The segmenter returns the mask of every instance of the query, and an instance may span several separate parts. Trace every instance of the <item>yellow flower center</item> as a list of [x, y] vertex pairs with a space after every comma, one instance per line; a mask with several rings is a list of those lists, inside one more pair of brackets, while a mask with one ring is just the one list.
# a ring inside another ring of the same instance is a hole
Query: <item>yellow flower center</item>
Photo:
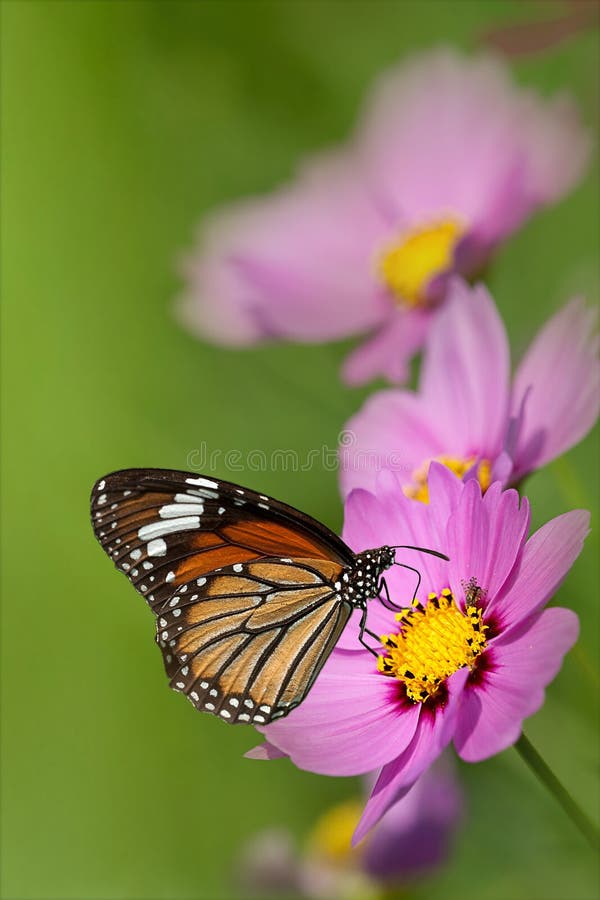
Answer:
[[[431, 460], [428, 460], [412, 473], [412, 484], [404, 486], [403, 491], [407, 497], [418, 500], [425, 503], [429, 503], [428, 473]], [[447, 456], [435, 457], [435, 461], [440, 462], [461, 479], [476, 463], [476, 457], [463, 458]], [[491, 461], [482, 458], [477, 465], [477, 478], [483, 492], [487, 490], [491, 482]]]
[[404, 234], [384, 249], [379, 260], [379, 274], [382, 281], [402, 304], [411, 307], [423, 305], [427, 302], [426, 290], [431, 279], [451, 269], [453, 265], [455, 248], [465, 231], [465, 226], [453, 218], [447, 218], [433, 225], [414, 229]]
[[[426, 606], [418, 604], [402, 611], [396, 617], [401, 624], [400, 632], [380, 637], [387, 654], [378, 657], [378, 671], [404, 682], [408, 698], [416, 702], [423, 702], [436, 694], [444, 681], [461, 667], [473, 667], [479, 655], [486, 646], [485, 630], [489, 627], [482, 623], [482, 610], [473, 603], [468, 603], [465, 614], [458, 608], [449, 589], [444, 589], [440, 595], [430, 594]], [[470, 597], [477, 600], [481, 592], [475, 594], [471, 591]]]

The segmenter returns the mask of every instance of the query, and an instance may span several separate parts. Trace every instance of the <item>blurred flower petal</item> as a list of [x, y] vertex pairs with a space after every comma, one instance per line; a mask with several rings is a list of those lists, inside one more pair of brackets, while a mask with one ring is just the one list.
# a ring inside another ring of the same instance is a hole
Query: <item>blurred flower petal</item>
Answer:
[[599, 338], [596, 330], [597, 310], [587, 307], [581, 299], [574, 299], [547, 322], [535, 338], [518, 368], [515, 375], [512, 399], [512, 415], [519, 416], [519, 407], [523, 406], [513, 454], [516, 479], [562, 454], [584, 437], [596, 421], [600, 408], [600, 361], [598, 357]]
[[485, 54], [469, 59], [448, 48], [440, 48], [412, 57], [383, 75], [369, 95], [354, 138], [347, 146], [321, 156], [305, 165], [292, 183], [267, 197], [239, 204], [209, 220], [185, 266], [186, 286], [178, 307], [180, 320], [193, 332], [221, 344], [242, 345], [265, 339], [324, 341], [355, 335], [371, 335], [349, 358], [343, 371], [347, 380], [355, 384], [382, 374], [398, 383], [407, 379], [409, 358], [422, 347], [429, 327], [443, 307], [450, 277], [455, 272], [471, 278], [488, 261], [494, 249], [539, 208], [557, 200], [581, 178], [589, 151], [589, 140], [569, 99], [546, 100], [516, 86], [501, 62]]

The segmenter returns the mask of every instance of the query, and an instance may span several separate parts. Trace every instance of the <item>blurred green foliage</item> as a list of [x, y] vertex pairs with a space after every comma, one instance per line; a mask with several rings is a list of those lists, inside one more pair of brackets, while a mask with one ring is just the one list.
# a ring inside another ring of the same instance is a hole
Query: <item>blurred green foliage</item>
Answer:
[[[256, 735], [198, 714], [167, 689], [148, 611], [95, 545], [88, 521], [88, 491], [95, 478], [114, 468], [138, 465], [185, 467], [194, 447], [258, 449], [334, 447], [339, 429], [367, 393], [343, 389], [337, 369], [346, 347], [274, 347], [236, 353], [202, 345], [178, 329], [169, 304], [179, 287], [175, 263], [204, 211], [226, 200], [268, 189], [290, 174], [300, 155], [344, 137], [351, 126], [362, 92], [376, 73], [406, 52], [447, 40], [471, 49], [490, 25], [554, 13], [560, 4], [431, 0], [424, 2], [243, 2], [10, 2], [2, 2], [4, 397], [3, 825], [2, 890], [5, 898], [225, 898], [231, 896], [231, 866], [241, 840], [260, 827], [285, 822], [301, 835], [320, 810], [358, 787], [351, 782], [308, 775], [283, 762], [261, 764], [241, 758]], [[582, 840], [512, 751], [482, 764], [460, 767], [470, 794], [470, 816], [449, 869], [412, 892], [415, 898], [477, 900], [592, 900], [599, 891], [593, 857]], [[501, 253], [490, 281], [518, 354], [543, 320], [575, 291], [597, 300], [598, 183], [592, 175], [570, 198], [532, 221]], [[581, 614], [582, 637], [527, 732], [591, 815], [597, 816], [598, 632], [597, 537], [593, 536], [558, 598]], [[595, 121], [598, 90], [598, 36], [589, 32], [515, 67], [517, 77], [546, 91], [567, 87], [576, 94], [589, 124]], [[535, 524], [576, 505], [598, 508], [597, 435], [529, 481]], [[317, 466], [302, 473], [240, 471], [236, 479], [282, 497], [338, 528], [342, 520], [335, 473]]]

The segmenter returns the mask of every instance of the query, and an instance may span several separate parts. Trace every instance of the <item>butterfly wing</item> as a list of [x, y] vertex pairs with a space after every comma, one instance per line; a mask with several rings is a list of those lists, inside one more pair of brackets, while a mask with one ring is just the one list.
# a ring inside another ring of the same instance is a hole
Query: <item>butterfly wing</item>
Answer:
[[157, 635], [172, 688], [185, 693], [198, 709], [220, 715], [225, 721], [264, 724], [291, 711], [305, 697], [348, 620], [352, 607], [340, 599], [338, 581], [343, 568], [351, 564], [354, 556], [344, 542], [322, 524], [286, 504], [225, 481], [176, 471], [137, 469], [113, 473], [98, 481], [92, 492], [92, 525], [99, 541], [118, 569], [125, 573], [157, 615]]
[[342, 566], [352, 564], [353, 554], [345, 543], [324, 525], [290, 506], [232, 483], [179, 471], [148, 469], [131, 469], [113, 473], [98, 481], [92, 490], [91, 507], [92, 524], [97, 538], [118, 569], [123, 572], [155, 611], [171, 596], [177, 587], [223, 567], [266, 557], [285, 557], [333, 560]]
[[352, 611], [350, 604], [341, 601], [330, 580], [339, 572], [339, 565], [321, 560], [285, 561], [278, 558], [243, 563], [200, 578], [188, 585], [181, 585], [157, 614], [157, 641], [161, 647], [172, 688], [186, 694], [197, 709], [218, 715], [228, 722], [265, 724], [288, 713], [303, 700], [338, 639]]

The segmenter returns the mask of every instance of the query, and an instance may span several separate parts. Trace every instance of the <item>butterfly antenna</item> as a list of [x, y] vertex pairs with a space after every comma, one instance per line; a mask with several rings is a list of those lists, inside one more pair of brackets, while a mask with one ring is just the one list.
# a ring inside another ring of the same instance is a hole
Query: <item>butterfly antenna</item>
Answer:
[[410, 545], [390, 545], [390, 549], [404, 549], [411, 550], [428, 554], [439, 558], [446, 561], [449, 561], [449, 557], [441, 552], [426, 548], [419, 547]]

